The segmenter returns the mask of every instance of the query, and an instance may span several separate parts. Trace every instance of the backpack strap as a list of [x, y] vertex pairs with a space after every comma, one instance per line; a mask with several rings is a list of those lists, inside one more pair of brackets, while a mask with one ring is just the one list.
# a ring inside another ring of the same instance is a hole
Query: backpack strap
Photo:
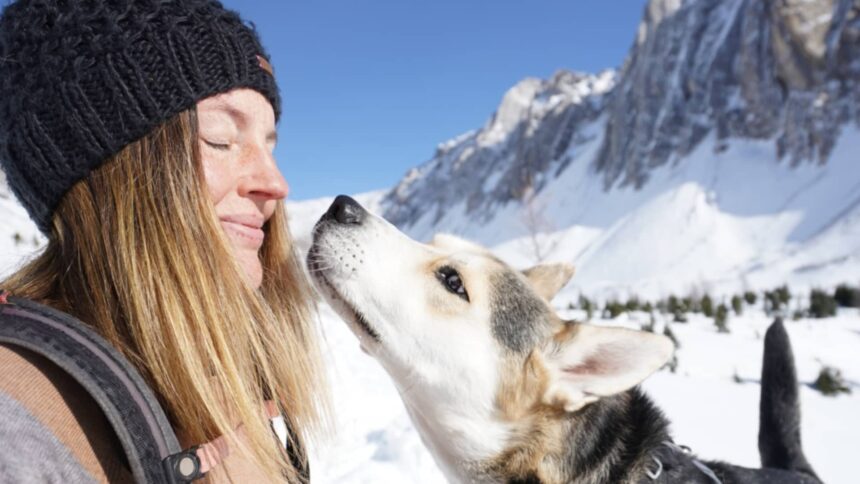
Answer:
[[136, 483], [184, 483], [202, 477], [201, 464], [195, 448], [182, 451], [172, 427], [153, 393], [136, 370], [116, 349], [89, 327], [67, 314], [28, 300], [12, 297], [0, 290], [0, 342], [22, 347], [45, 357], [61, 368], [85, 388], [106, 415], [121, 443]]

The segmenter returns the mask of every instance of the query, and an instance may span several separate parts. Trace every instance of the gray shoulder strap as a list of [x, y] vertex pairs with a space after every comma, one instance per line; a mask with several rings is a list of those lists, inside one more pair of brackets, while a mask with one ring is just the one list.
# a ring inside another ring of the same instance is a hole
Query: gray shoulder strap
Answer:
[[23, 299], [10, 297], [4, 293], [0, 295], [0, 342], [25, 348], [45, 357], [64, 370], [87, 390], [105, 414], [121, 442], [136, 481], [140, 483], [171, 483], [188, 482], [202, 476], [194, 449], [182, 451], [172, 428], [153, 393], [136, 370], [118, 351], [91, 329], [71, 316], [48, 307]]

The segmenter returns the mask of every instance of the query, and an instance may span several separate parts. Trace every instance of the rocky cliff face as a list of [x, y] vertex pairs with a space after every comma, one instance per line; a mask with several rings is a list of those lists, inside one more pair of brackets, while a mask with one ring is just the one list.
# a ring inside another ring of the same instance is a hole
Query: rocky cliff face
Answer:
[[439, 145], [432, 160], [410, 171], [382, 202], [386, 218], [398, 225], [408, 225], [430, 210], [435, 212], [434, 221], [438, 221], [445, 210], [460, 203], [465, 204], [465, 210], [478, 221], [485, 221], [492, 216], [497, 205], [521, 199], [529, 192], [538, 191], [553, 173], [563, 170], [569, 159], [564, 155], [584, 140], [583, 127], [594, 122], [605, 108], [603, 94], [610, 90], [614, 81], [614, 72], [608, 71], [595, 76], [561, 71], [548, 80], [529, 78], [522, 81], [506, 93], [497, 111], [484, 127]]
[[722, 150], [734, 138], [768, 139], [776, 143], [779, 160], [794, 165], [805, 162], [825, 163], [834, 146], [842, 125], [849, 121], [860, 122], [858, 114], [860, 67], [857, 55], [860, 26], [860, 2], [837, 0], [700, 0], [696, 1], [656, 0], [649, 4], [628, 60], [622, 68], [606, 110], [608, 120], [603, 144], [594, 162], [607, 188], [615, 184], [640, 186], [648, 180], [648, 170], [688, 155], [710, 132], [716, 134], [715, 150]]
[[773, 162], [791, 165], [826, 163], [844, 125], [860, 122], [860, 0], [652, 0], [647, 6], [627, 60], [616, 75], [607, 72], [596, 76], [561, 71], [548, 81], [528, 79], [511, 89], [490, 121], [484, 127], [441, 145], [431, 160], [411, 171], [383, 200], [384, 216], [406, 230], [418, 222], [435, 224], [446, 211], [459, 210], [476, 223], [486, 223], [500, 205], [520, 201], [537, 192], [566, 169], [577, 154], [576, 147], [599, 137], [598, 148], [588, 153], [591, 176], [606, 190], [629, 187], [637, 190], [648, 182], [651, 171], [664, 165], [680, 163], [706, 139], [714, 139], [711, 149], [717, 154], [728, 149], [733, 140], [766, 140], [776, 148]]

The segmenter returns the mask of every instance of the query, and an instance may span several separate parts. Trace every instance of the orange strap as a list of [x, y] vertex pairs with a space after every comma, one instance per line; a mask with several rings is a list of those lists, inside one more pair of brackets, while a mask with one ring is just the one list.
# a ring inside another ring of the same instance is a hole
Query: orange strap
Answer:
[[[206, 473], [214, 468], [228, 457], [230, 453], [229, 446], [226, 437], [220, 436], [197, 447], [196, 455], [200, 461], [200, 473]], [[264, 410], [267, 417], [270, 420], [280, 415], [278, 408], [273, 401], [267, 400], [264, 404]], [[244, 426], [240, 424], [235, 430], [235, 434], [240, 434]]]

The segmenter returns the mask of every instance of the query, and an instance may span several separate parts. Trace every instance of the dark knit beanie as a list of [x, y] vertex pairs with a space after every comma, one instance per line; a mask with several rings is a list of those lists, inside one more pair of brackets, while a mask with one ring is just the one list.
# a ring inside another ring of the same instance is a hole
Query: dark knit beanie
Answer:
[[43, 233], [48, 233], [53, 213], [65, 193], [104, 161], [163, 122], [206, 97], [240, 87], [254, 88], [269, 100], [278, 118], [280, 109], [279, 95], [268, 59], [253, 28], [242, 22], [238, 15], [212, 0], [20, 0], [6, 7], [0, 19], [0, 162], [12, 189]]

